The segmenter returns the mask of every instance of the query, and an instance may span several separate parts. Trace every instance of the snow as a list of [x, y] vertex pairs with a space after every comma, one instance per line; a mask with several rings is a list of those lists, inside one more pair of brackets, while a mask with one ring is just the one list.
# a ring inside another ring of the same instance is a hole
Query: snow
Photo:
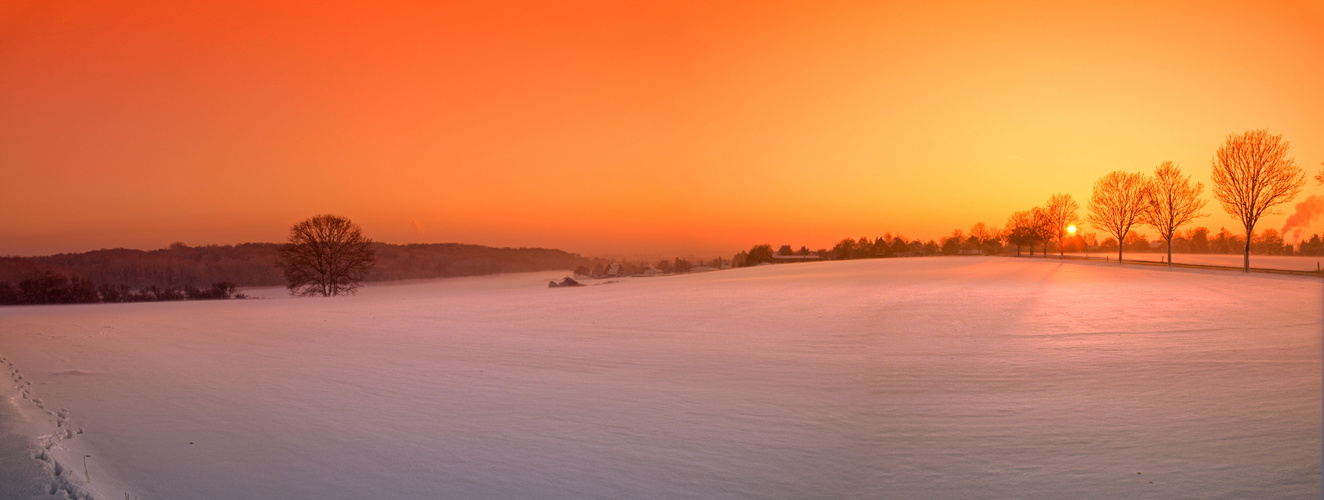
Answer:
[[[1250, 255], [1250, 264], [1252, 268], [1304, 271], [1317, 271], [1324, 262], [1324, 256], [1284, 256]], [[1241, 268], [1244, 263], [1244, 254], [1188, 254], [1174, 253], [1173, 263], [1236, 267]], [[1123, 252], [1123, 260], [1130, 261], [1162, 262], [1167, 257], [1166, 253]], [[1102, 259], [1106, 257], [1116, 261], [1117, 254], [1115, 250], [1111, 252], [1092, 252], [1087, 256]], [[1068, 253], [1069, 256], [1086, 256], [1081, 253]], [[1049, 252], [1049, 258], [1056, 257], [1055, 253]]]
[[10, 429], [0, 451], [27, 432], [30, 452], [49, 444], [51, 461], [0, 456], [0, 463], [60, 471], [58, 496], [85, 490], [102, 499], [252, 498], [1291, 498], [1321, 496], [1321, 286], [1318, 278], [989, 257], [937, 257], [774, 265], [550, 290], [545, 283], [564, 274], [534, 273], [364, 287], [356, 297], [0, 308], [0, 353], [9, 371], [0, 418]]

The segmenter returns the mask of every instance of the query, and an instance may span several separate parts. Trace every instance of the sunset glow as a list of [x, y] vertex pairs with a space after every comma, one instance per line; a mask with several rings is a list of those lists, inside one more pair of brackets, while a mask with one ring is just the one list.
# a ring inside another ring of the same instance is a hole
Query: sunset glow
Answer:
[[[1324, 159], [1324, 9], [1320, 2], [1127, 2], [1088, 6], [1051, 2], [740, 3], [484, 2], [476, 4], [399, 3], [137, 2], [130, 7], [94, 2], [17, 1], [0, 6], [0, 163], [5, 194], [0, 204], [0, 255], [35, 255], [110, 247], [159, 248], [179, 240], [194, 245], [282, 240], [291, 224], [318, 213], [335, 213], [355, 219], [373, 239], [394, 243], [443, 242], [552, 247], [591, 255], [726, 255], [758, 243], [826, 248], [843, 237], [898, 235], [933, 239], [981, 221], [993, 225], [1062, 191], [1087, 201], [1093, 180], [1111, 170], [1146, 171], [1169, 159], [1208, 186], [1210, 157], [1228, 134], [1266, 127], [1291, 142], [1291, 154], [1313, 176]], [[1197, 225], [1237, 227], [1215, 204]], [[1274, 215], [1262, 227], [1279, 227], [1287, 215]]]
[[303, 0], [180, 1], [0, 0], [0, 429], [0, 499], [505, 498], [1320, 498], [1324, 266], [1324, 0], [909, 1]]

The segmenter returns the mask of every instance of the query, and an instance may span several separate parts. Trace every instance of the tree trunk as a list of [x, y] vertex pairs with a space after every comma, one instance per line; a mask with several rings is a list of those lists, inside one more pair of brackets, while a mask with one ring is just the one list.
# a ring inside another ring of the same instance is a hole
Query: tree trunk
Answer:
[[1118, 235], [1118, 253], [1119, 258], [1118, 260], [1121, 264], [1124, 246], [1125, 235], [1129, 233], [1129, 230], [1125, 233]]
[[1167, 264], [1170, 269], [1172, 266], [1172, 259], [1171, 236], [1167, 240]]
[[1248, 223], [1245, 227], [1246, 234], [1243, 264], [1243, 272], [1248, 273], [1249, 271], [1249, 254], [1253, 233], [1253, 226]]

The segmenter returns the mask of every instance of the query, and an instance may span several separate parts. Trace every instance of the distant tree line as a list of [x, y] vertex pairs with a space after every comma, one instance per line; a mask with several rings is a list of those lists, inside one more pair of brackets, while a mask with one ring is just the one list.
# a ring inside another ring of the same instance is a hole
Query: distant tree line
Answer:
[[[148, 251], [124, 249], [114, 249], [36, 257], [0, 257], [0, 281], [10, 283], [13, 290], [23, 280], [49, 272], [62, 275], [69, 281], [75, 279], [108, 285], [118, 290], [127, 289], [132, 293], [171, 297], [187, 292], [190, 287], [205, 291], [216, 283], [227, 282], [240, 287], [283, 286], [286, 282], [281, 269], [276, 266], [280, 245], [272, 243], [248, 243], [237, 245], [212, 245], [191, 247], [182, 243], [175, 243], [166, 248]], [[607, 262], [602, 259], [591, 259], [559, 250], [536, 248], [496, 248], [477, 245], [453, 244], [418, 244], [400, 245], [372, 243], [377, 261], [365, 281], [382, 281], [482, 275], [500, 273], [574, 269], [580, 265], [592, 265]]]
[[[883, 236], [875, 237], [844, 238], [829, 249], [810, 250], [807, 246], [800, 246], [798, 250], [787, 244], [782, 245], [776, 250], [769, 244], [754, 245], [750, 250], [737, 253], [731, 260], [732, 267], [742, 267], [753, 266], [769, 263], [784, 263], [807, 262], [826, 260], [841, 260], [938, 255], [944, 253], [943, 245], [934, 240], [910, 240], [903, 236], [888, 233]], [[976, 246], [986, 244], [984, 240], [976, 238]]]
[[160, 289], [195, 287], [204, 288], [220, 282], [231, 282], [241, 286], [275, 286], [284, 283], [280, 271], [275, 266], [278, 244], [250, 243], [235, 245], [212, 245], [192, 247], [176, 242], [164, 249], [152, 250], [110, 249], [35, 257], [16, 257], [0, 258], [0, 280], [13, 283], [31, 274], [49, 271], [96, 282], [138, 290], [154, 286]]
[[[978, 222], [968, 232], [958, 229], [937, 241], [908, 240], [904, 237], [887, 235], [876, 238], [843, 239], [831, 249], [808, 250], [805, 246], [795, 251], [787, 244], [774, 251], [771, 245], [761, 244], [736, 254], [731, 261], [734, 267], [752, 266], [767, 263], [786, 263], [819, 260], [837, 260], [944, 255], [1006, 255], [1038, 252], [1042, 253], [1117, 252], [1117, 240], [1110, 237], [1100, 241], [1096, 234], [1082, 231], [1057, 239], [1044, 210], [1038, 214], [1032, 210], [1013, 214], [1005, 230]], [[1216, 234], [1203, 226], [1178, 231], [1171, 239], [1171, 250], [1176, 253], [1239, 254], [1245, 248], [1245, 238], [1222, 227]], [[1295, 246], [1285, 243], [1278, 230], [1270, 228], [1254, 234], [1250, 247], [1253, 255], [1295, 255], [1324, 256], [1324, 236], [1315, 235]], [[1151, 241], [1138, 231], [1130, 231], [1126, 237], [1124, 250], [1128, 252], [1162, 253], [1168, 251], [1169, 241]], [[781, 259], [786, 256], [813, 256], [817, 259]]]
[[708, 261], [691, 262], [687, 259], [678, 257], [673, 259], [663, 259], [655, 261], [639, 260], [616, 260], [596, 259], [590, 264], [582, 264], [574, 268], [574, 273], [579, 276], [593, 278], [606, 278], [636, 276], [648, 276], [677, 274], [718, 269], [730, 266], [730, 262], [718, 257]]
[[450, 243], [438, 244], [416, 244], [398, 245], [373, 242], [376, 263], [364, 281], [382, 281], [487, 275], [491, 274], [556, 270], [571, 270], [581, 266], [589, 266], [606, 263], [606, 259], [593, 259], [560, 250], [540, 248], [497, 248], [478, 245]]
[[[1123, 248], [1124, 252], [1167, 253], [1170, 247], [1172, 253], [1203, 254], [1242, 254], [1245, 247], [1245, 237], [1221, 227], [1216, 234], [1205, 227], [1195, 227], [1179, 231], [1173, 237], [1170, 243], [1161, 239], [1151, 240], [1144, 234], [1133, 230], [1126, 235]], [[1318, 234], [1295, 245], [1286, 243], [1277, 229], [1268, 228], [1253, 235], [1250, 247], [1252, 255], [1264, 255], [1307, 256], [1324, 255], [1324, 244]], [[1075, 235], [1066, 237], [1061, 244], [1051, 243], [1046, 246], [1049, 252], [1063, 251], [1073, 253], [1092, 251], [1115, 253], [1118, 249], [1118, 241], [1110, 236], [1100, 242], [1096, 233], [1080, 232]], [[1042, 240], [1035, 243], [1042, 244]]]
[[8, 281], [0, 281], [0, 305], [70, 304], [106, 302], [137, 302], [195, 300], [220, 300], [245, 297], [232, 282], [219, 282], [205, 288], [186, 286], [182, 288], [150, 286], [136, 290], [124, 285], [105, 284], [98, 286], [93, 282], [78, 276], [70, 277], [52, 270], [31, 274], [17, 281], [17, 285], [13, 285]]

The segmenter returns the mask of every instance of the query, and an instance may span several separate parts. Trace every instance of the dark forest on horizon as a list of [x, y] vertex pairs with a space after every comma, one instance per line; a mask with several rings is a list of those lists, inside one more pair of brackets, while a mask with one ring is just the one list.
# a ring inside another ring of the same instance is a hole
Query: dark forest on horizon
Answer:
[[[179, 300], [199, 298], [229, 298], [241, 287], [283, 286], [286, 282], [277, 263], [280, 244], [273, 243], [191, 246], [175, 243], [166, 248], [151, 251], [119, 248], [33, 257], [0, 257], [0, 304], [35, 303], [68, 303]], [[539, 248], [497, 248], [478, 245], [451, 243], [400, 245], [374, 242], [376, 262], [365, 280], [371, 282], [485, 275], [489, 274], [571, 269], [599, 264], [603, 261], [560, 250]], [[230, 292], [223, 297], [217, 290]]]

